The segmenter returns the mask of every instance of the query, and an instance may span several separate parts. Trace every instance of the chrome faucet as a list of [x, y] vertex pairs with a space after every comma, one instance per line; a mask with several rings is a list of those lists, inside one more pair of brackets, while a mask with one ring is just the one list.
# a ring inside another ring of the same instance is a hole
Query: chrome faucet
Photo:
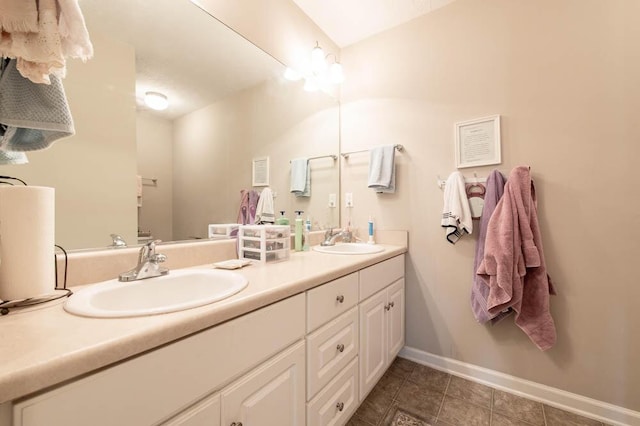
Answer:
[[108, 247], [118, 248], [122, 248], [127, 247], [127, 244], [123, 237], [118, 234], [110, 234], [110, 235], [112, 239], [112, 244]]
[[147, 242], [139, 251], [138, 264], [135, 268], [119, 275], [119, 281], [125, 282], [145, 279], [168, 274], [169, 270], [166, 268], [160, 266], [159, 264], [167, 260], [165, 254], [156, 253], [155, 247], [161, 240]]
[[341, 238], [342, 242], [348, 243], [352, 242], [352, 232], [345, 229], [337, 230], [334, 234], [334, 230], [330, 227], [325, 233], [324, 237], [324, 241], [319, 245], [324, 246], [331, 246], [335, 245], [336, 238]]

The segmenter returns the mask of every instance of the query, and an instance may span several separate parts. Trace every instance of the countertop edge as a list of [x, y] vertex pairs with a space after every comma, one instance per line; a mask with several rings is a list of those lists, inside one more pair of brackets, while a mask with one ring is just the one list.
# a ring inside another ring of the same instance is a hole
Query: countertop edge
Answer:
[[[144, 324], [137, 326], [128, 334], [70, 352], [63, 351], [41, 362], [33, 362], [21, 369], [4, 371], [0, 368], [0, 404], [19, 399], [35, 393], [44, 391], [147, 352], [287, 298], [304, 292], [314, 287], [407, 252], [407, 246], [382, 245], [386, 248], [384, 252], [361, 256], [345, 256], [316, 253], [311, 256], [337, 256], [345, 261], [330, 269], [299, 278], [288, 280], [284, 277], [281, 284], [252, 294], [247, 297], [235, 297], [214, 304], [179, 312], [162, 315], [167, 320], [160, 325], [158, 321], [151, 321], [149, 325]], [[86, 318], [85, 321], [114, 321], [113, 319], [102, 319]], [[45, 309], [63, 310], [62, 304]], [[128, 319], [117, 319], [116, 321], [125, 321]]]

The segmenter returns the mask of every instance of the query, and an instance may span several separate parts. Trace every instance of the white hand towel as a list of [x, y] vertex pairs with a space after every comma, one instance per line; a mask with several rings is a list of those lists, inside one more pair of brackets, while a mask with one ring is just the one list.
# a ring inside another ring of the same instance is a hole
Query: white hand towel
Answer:
[[368, 187], [373, 189], [377, 193], [395, 193], [395, 145], [385, 145], [373, 148], [371, 148], [370, 153]]
[[311, 175], [310, 171], [309, 162], [307, 158], [298, 158], [291, 161], [291, 173], [290, 192], [294, 194], [297, 197], [311, 197], [310, 186]]
[[444, 193], [444, 205], [442, 217], [441, 226], [445, 228], [447, 240], [454, 245], [465, 233], [471, 234], [473, 227], [471, 212], [466, 194], [464, 177], [461, 173], [456, 171], [451, 174], [447, 179]]
[[258, 202], [256, 209], [255, 220], [255, 224], [273, 224], [275, 221], [275, 216], [274, 207], [273, 196], [272, 192], [270, 188], [264, 188], [261, 193]]

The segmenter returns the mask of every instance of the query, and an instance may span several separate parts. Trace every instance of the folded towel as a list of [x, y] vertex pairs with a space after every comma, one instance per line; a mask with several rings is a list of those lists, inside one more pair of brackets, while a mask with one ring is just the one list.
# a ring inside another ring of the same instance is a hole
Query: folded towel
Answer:
[[275, 215], [274, 208], [273, 195], [271, 189], [267, 187], [263, 189], [260, 195], [256, 209], [255, 222], [257, 224], [273, 224], [275, 221]]
[[446, 237], [449, 242], [454, 244], [466, 233], [471, 235], [473, 227], [471, 212], [466, 194], [464, 177], [461, 173], [456, 171], [448, 177], [444, 193], [444, 205], [441, 226], [446, 228]]
[[291, 173], [290, 192], [294, 194], [297, 197], [311, 197], [310, 187], [311, 177], [309, 162], [307, 158], [298, 158], [291, 161]]
[[377, 193], [395, 193], [395, 145], [385, 145], [373, 148], [371, 148], [370, 153], [368, 187], [373, 189]]
[[72, 118], [62, 84], [56, 76], [51, 75], [51, 85], [36, 84], [21, 76], [16, 70], [16, 60], [10, 60], [0, 78], [0, 123], [7, 126], [6, 131], [0, 141], [0, 149], [7, 151], [14, 151], [18, 152], [40, 150], [48, 147], [56, 140], [73, 135], [75, 131]]

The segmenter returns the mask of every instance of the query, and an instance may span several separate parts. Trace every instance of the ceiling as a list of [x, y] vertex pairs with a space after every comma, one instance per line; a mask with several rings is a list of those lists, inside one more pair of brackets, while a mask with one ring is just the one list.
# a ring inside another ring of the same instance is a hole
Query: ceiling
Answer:
[[341, 49], [373, 35], [404, 23], [444, 6], [455, 0], [318, 0], [293, 0]]
[[[152, 111], [155, 115], [171, 120], [215, 102], [235, 92], [252, 86], [276, 75], [281, 75], [285, 67], [272, 57], [187, 0], [81, 0], [81, 6], [90, 34], [100, 33], [111, 39], [126, 43], [134, 47], [136, 59], [136, 97], [139, 110], [149, 109], [142, 102], [146, 91], [161, 92], [168, 97], [171, 106], [165, 111]], [[95, 55], [101, 54], [98, 45]]]

